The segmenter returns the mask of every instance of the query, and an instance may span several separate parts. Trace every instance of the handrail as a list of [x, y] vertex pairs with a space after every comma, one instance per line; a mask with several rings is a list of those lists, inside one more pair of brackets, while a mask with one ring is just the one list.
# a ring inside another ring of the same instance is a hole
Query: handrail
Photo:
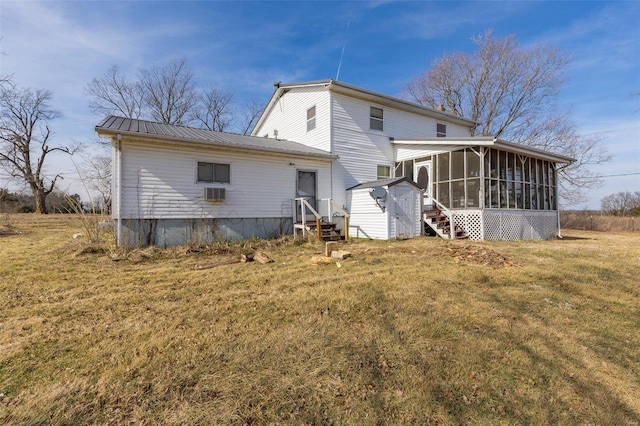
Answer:
[[320, 200], [323, 201], [327, 201], [328, 207], [329, 217], [332, 217], [331, 208], [332, 204], [334, 206], [337, 211], [343, 215], [343, 216], [348, 217], [350, 216], [349, 213], [337, 204], [335, 202], [332, 198], [324, 198]]
[[333, 216], [331, 206], [333, 206], [337, 212], [342, 214], [344, 218], [345, 240], [349, 241], [349, 217], [350, 217], [349, 213], [337, 204], [335, 202], [332, 198], [324, 198], [320, 201], [327, 201], [328, 217], [330, 221]]
[[322, 240], [321, 217], [317, 211], [311, 206], [305, 198], [294, 198], [301, 203], [302, 226], [303, 232], [303, 236], [306, 232], [306, 209], [307, 207], [316, 218], [316, 233], [319, 240]]
[[445, 206], [436, 199], [432, 197], [431, 199], [441, 211], [445, 213], [445, 215], [449, 218], [450, 226], [450, 237], [451, 239], [455, 239], [455, 225], [453, 213]]

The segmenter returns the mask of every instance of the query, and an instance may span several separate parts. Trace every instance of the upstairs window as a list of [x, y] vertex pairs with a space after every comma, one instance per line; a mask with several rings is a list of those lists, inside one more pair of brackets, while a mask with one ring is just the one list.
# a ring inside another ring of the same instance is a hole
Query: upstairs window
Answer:
[[439, 137], [446, 137], [446, 125], [441, 123], [437, 123], [436, 136]]
[[218, 183], [230, 183], [230, 165], [221, 163], [198, 162], [197, 169], [197, 182]]
[[382, 131], [383, 129], [383, 109], [375, 107], [370, 107], [370, 129]]
[[307, 110], [307, 132], [312, 130], [315, 129], [316, 125], [316, 107], [314, 106]]
[[390, 178], [390, 166], [381, 165], [377, 165], [377, 180]]

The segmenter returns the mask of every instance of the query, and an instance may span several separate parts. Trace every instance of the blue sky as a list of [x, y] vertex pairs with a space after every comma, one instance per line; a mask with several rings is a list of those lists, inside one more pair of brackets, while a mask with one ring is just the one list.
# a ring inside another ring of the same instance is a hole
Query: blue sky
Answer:
[[[400, 1], [344, 2], [322, 1], [277, 2], [273, 1], [180, 1], [164, 2], [142, 1], [0, 1], [0, 74], [13, 74], [14, 81], [24, 87], [49, 89], [54, 92], [54, 106], [65, 115], [53, 123], [55, 142], [81, 141], [91, 143], [97, 139], [93, 127], [101, 120], [90, 111], [83, 89], [93, 78], [102, 76], [109, 66], [116, 64], [131, 77], [139, 68], [165, 64], [171, 58], [186, 58], [194, 73], [197, 86], [217, 85], [234, 91], [237, 102], [254, 98], [266, 103], [273, 90], [273, 83], [336, 78], [343, 48], [339, 80], [393, 96], [400, 95], [402, 83], [426, 71], [432, 61], [447, 52], [474, 50], [471, 37], [492, 28], [496, 37], [514, 33], [524, 47], [544, 42], [565, 52], [574, 59], [567, 71], [568, 82], [561, 93], [561, 104], [572, 111], [572, 118], [585, 135], [602, 135], [613, 161], [596, 168], [604, 175], [625, 175], [605, 178], [605, 186], [589, 193], [589, 201], [575, 208], [599, 208], [601, 197], [618, 191], [640, 191], [640, 96], [632, 97], [631, 93], [640, 92], [640, 2], [612, 1], [528, 1], [416, 2]], [[68, 173], [62, 187], [83, 194], [74, 177], [74, 167], [66, 158], [53, 156], [48, 170]], [[0, 187], [9, 186], [0, 177]]]

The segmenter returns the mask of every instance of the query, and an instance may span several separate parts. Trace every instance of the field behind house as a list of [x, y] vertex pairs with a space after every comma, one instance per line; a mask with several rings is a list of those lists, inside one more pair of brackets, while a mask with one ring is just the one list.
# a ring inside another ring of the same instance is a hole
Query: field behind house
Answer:
[[[321, 244], [286, 240], [158, 249], [150, 248], [117, 254], [109, 244], [98, 246], [71, 237], [83, 229], [75, 217], [14, 215], [0, 222], [0, 355], [0, 423], [13, 425], [86, 424], [509, 424], [639, 425], [640, 417], [640, 236], [636, 233], [611, 233], [564, 230], [564, 240], [509, 242], [452, 242], [426, 237], [405, 241], [354, 241], [342, 247], [354, 256], [328, 265], [312, 265], [308, 259], [321, 253]], [[222, 264], [252, 250], [262, 250], [274, 259], [273, 263]]]

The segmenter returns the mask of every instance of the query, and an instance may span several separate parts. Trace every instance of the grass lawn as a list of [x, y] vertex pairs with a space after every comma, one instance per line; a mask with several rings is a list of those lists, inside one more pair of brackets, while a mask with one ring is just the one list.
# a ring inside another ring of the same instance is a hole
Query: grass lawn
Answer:
[[[165, 249], [151, 248], [116, 254], [108, 240], [100, 247], [71, 237], [83, 229], [76, 217], [15, 215], [5, 218], [0, 235], [0, 423], [21, 425], [98, 424], [335, 424], [344, 425], [415, 424], [640, 425], [640, 235], [636, 233], [606, 233], [564, 230], [562, 240], [503, 242], [448, 241], [425, 237], [404, 241], [353, 241], [341, 247], [353, 257], [326, 265], [313, 265], [308, 261], [322, 252], [322, 244], [287, 240]], [[227, 263], [256, 248], [266, 252], [274, 263]], [[205, 270], [196, 267], [227, 262]]]

